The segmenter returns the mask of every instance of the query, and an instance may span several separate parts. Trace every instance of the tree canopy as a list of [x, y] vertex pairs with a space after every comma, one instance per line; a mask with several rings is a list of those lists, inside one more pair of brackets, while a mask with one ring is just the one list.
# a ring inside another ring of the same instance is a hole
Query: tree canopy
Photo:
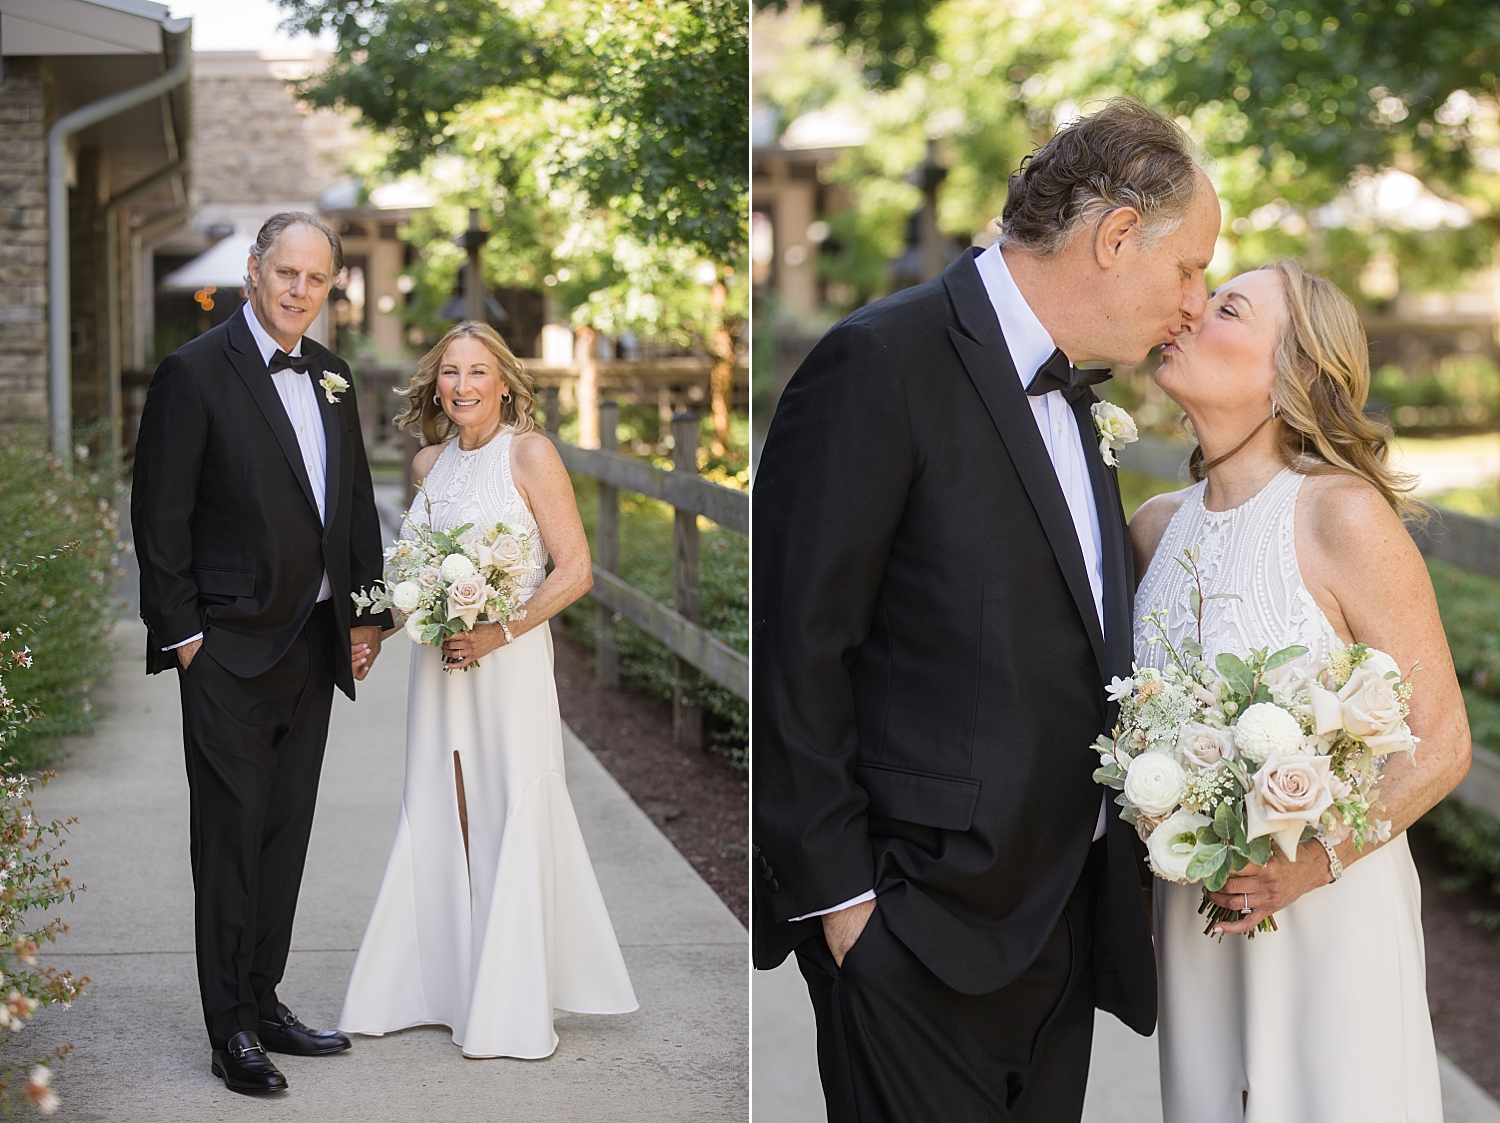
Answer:
[[291, 26], [316, 34], [331, 32], [337, 46], [332, 64], [303, 87], [303, 95], [314, 105], [356, 108], [367, 125], [388, 137], [392, 169], [420, 168], [437, 156], [464, 155], [457, 142], [466, 113], [505, 94], [533, 94], [571, 106], [566, 129], [544, 155], [554, 174], [575, 183], [595, 206], [619, 213], [639, 240], [684, 246], [728, 265], [743, 256], [748, 222], [748, 12], [746, 0], [544, 0], [521, 7], [488, 0], [281, 0]]

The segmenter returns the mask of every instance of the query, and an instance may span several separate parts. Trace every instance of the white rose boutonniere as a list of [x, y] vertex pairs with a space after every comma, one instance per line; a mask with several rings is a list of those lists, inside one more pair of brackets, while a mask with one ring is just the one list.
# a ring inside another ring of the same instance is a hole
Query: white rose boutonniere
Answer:
[[349, 382], [334, 372], [325, 371], [318, 383], [324, 390], [326, 399], [330, 404], [335, 404], [339, 401], [338, 396], [349, 389]]
[[1119, 463], [1114, 454], [1128, 444], [1137, 441], [1139, 437], [1137, 425], [1128, 412], [1110, 402], [1100, 401], [1091, 405], [1091, 412], [1100, 442], [1100, 453], [1106, 465], [1113, 467]]

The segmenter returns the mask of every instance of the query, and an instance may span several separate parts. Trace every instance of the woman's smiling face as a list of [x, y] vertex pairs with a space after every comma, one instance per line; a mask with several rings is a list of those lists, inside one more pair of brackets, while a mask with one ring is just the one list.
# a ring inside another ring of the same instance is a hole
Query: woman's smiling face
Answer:
[[463, 336], [454, 340], [443, 353], [437, 376], [437, 391], [441, 398], [445, 412], [461, 429], [480, 434], [488, 434], [501, 424], [503, 397], [509, 393], [509, 385], [501, 373], [499, 361], [484, 343], [473, 337]]
[[1158, 385], [1189, 413], [1228, 415], [1243, 413], [1251, 424], [1268, 415], [1275, 390], [1275, 353], [1288, 315], [1280, 275], [1270, 270], [1254, 270], [1230, 280], [1213, 292], [1201, 324], [1161, 349], [1161, 364], [1154, 376]]

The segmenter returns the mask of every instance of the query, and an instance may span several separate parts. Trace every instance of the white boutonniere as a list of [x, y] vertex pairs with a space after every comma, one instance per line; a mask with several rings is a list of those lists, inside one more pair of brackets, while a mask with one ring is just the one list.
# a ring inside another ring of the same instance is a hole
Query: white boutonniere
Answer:
[[325, 391], [326, 400], [331, 404], [337, 404], [339, 395], [349, 389], [349, 382], [334, 372], [324, 372], [323, 376], [318, 383]]
[[1138, 429], [1134, 420], [1127, 411], [1107, 401], [1098, 401], [1091, 406], [1091, 412], [1100, 442], [1100, 453], [1105, 463], [1112, 467], [1119, 465], [1115, 452], [1138, 440]]

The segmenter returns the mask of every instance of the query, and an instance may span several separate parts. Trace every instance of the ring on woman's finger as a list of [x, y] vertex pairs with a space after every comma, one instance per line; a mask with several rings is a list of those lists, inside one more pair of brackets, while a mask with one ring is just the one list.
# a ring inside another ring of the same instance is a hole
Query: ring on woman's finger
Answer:
[[1242, 894], [1243, 901], [1243, 905], [1240, 911], [1241, 915], [1249, 915], [1253, 910], [1249, 905], [1247, 892]]

